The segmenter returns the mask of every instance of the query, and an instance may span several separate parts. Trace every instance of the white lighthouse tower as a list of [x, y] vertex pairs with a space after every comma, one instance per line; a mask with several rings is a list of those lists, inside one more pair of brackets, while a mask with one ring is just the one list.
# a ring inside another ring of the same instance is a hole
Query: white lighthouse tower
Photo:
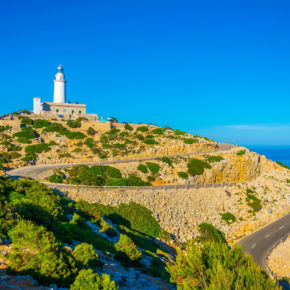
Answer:
[[65, 86], [66, 82], [64, 73], [64, 69], [62, 65], [59, 65], [57, 69], [57, 72], [55, 76], [54, 85], [54, 103], [66, 103], [66, 93]]

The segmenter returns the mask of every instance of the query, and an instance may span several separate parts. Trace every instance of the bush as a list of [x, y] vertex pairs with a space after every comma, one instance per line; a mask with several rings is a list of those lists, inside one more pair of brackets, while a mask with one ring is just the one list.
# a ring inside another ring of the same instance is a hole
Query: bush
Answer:
[[236, 246], [231, 249], [229, 249], [227, 245], [222, 243], [207, 243], [202, 246], [197, 246], [192, 242], [186, 253], [179, 251], [178, 252], [175, 263], [168, 263], [166, 269], [171, 275], [170, 281], [177, 284], [178, 288], [183, 289], [194, 289], [198, 288], [203, 289], [279, 289], [274, 280], [271, 280], [266, 273], [266, 272], [256, 265], [251, 256], [245, 255], [240, 247]]
[[124, 178], [114, 179], [108, 180], [106, 183], [107, 186], [150, 186], [151, 184], [147, 182], [144, 182], [141, 178], [134, 175], [130, 175], [128, 178]]
[[23, 117], [21, 120], [21, 124], [26, 125], [33, 125], [33, 120], [27, 117]]
[[115, 246], [117, 251], [116, 255], [115, 256], [116, 259], [126, 263], [130, 265], [131, 263], [129, 262], [135, 262], [140, 259], [142, 255], [141, 251], [139, 251], [134, 243], [128, 236], [124, 234], [120, 234], [120, 238], [118, 242]]
[[138, 140], [143, 141], [144, 140], [144, 136], [141, 134], [137, 134], [136, 137]]
[[159, 172], [160, 168], [161, 167], [157, 164], [152, 162], [146, 162], [146, 164], [148, 168], [152, 174], [157, 174]]
[[52, 175], [48, 178], [48, 180], [49, 182], [54, 183], [62, 183], [64, 179], [64, 177], [62, 175], [54, 174]]
[[207, 223], [202, 223], [198, 226], [199, 234], [200, 232], [200, 236], [199, 238], [201, 242], [211, 242], [220, 243], [224, 241], [224, 236], [225, 236], [223, 232], [221, 232], [212, 225]]
[[117, 234], [113, 227], [107, 222], [106, 221], [102, 219], [100, 223], [101, 228], [100, 231], [100, 232], [104, 233], [109, 237], [113, 237], [117, 236]]
[[176, 130], [174, 131], [175, 135], [185, 135], [188, 133], [178, 130]]
[[153, 130], [152, 131], [153, 134], [162, 135], [164, 133], [164, 129], [160, 128], [157, 128]]
[[25, 137], [20, 137], [15, 140], [19, 143], [26, 144], [30, 144], [33, 142], [31, 140]]
[[173, 168], [172, 160], [170, 158], [166, 157], [162, 157], [161, 161], [168, 164], [169, 166]]
[[128, 204], [120, 204], [117, 206], [112, 206], [100, 204], [98, 203], [90, 204], [84, 201], [77, 201], [77, 208], [91, 215], [95, 214], [98, 216], [103, 215], [110, 219], [114, 224], [123, 225], [143, 234], [156, 238], [161, 234], [162, 230], [160, 226], [153, 216], [151, 211], [145, 207], [139, 204], [132, 202]]
[[188, 169], [188, 173], [193, 176], [199, 175], [203, 174], [205, 168], [210, 169], [211, 167], [212, 166], [208, 163], [204, 161], [197, 159], [191, 159], [188, 163], [187, 165]]
[[145, 144], [152, 145], [158, 144], [160, 143], [155, 140], [150, 138], [151, 139], [145, 139], [144, 142]]
[[185, 144], [192, 144], [197, 142], [198, 140], [197, 139], [189, 138], [184, 138], [183, 141]]
[[277, 161], [276, 163], [281, 166], [287, 169], [290, 169], [290, 167], [289, 166]]
[[8, 148], [8, 151], [21, 151], [22, 149], [20, 146], [12, 145]]
[[85, 145], [91, 149], [95, 146], [95, 143], [93, 139], [91, 138], [86, 138], [86, 139], [84, 143]]
[[246, 197], [247, 204], [251, 207], [254, 212], [256, 212], [262, 209], [261, 200], [259, 199], [255, 196], [251, 194], [247, 193], [247, 199]]
[[102, 274], [102, 276], [100, 276], [96, 273], [94, 273], [91, 269], [87, 269], [85, 270], [81, 270], [78, 275], [74, 282], [70, 288], [72, 290], [85, 290], [83, 289], [90, 290], [96, 290], [94, 289], [101, 290], [117, 290], [118, 288], [115, 283], [115, 282], [110, 280], [110, 276], [106, 274]]
[[184, 179], [187, 179], [188, 178], [188, 174], [185, 172], [178, 172], [178, 176]]
[[242, 156], [245, 155], [246, 151], [245, 150], [241, 150], [236, 153], [238, 156]]
[[146, 126], [143, 126], [139, 127], [135, 130], [138, 132], [145, 132], [149, 131], [148, 127]]
[[73, 251], [72, 254], [76, 261], [80, 262], [82, 265], [82, 267], [95, 267], [99, 265], [100, 264], [98, 255], [96, 253], [92, 245], [87, 243], [80, 243], [82, 244], [78, 244]]
[[219, 162], [225, 159], [221, 156], [215, 156], [211, 155], [213, 156], [208, 156], [207, 158], [208, 162], [212, 163]]
[[80, 128], [81, 126], [81, 121], [74, 120], [76, 121], [72, 120], [68, 120], [67, 123], [67, 125], [71, 128]]
[[286, 179], [286, 183], [290, 183], [290, 179]]
[[25, 127], [21, 129], [22, 130], [14, 134], [15, 137], [20, 137], [28, 139], [34, 139], [40, 136], [39, 135], [39, 134], [30, 127]]
[[96, 132], [92, 127], [89, 127], [87, 131], [87, 134], [91, 136], [93, 136], [97, 133]]
[[129, 131], [133, 131], [134, 129], [132, 126], [127, 123], [126, 123], [124, 127], [125, 129], [125, 130]]
[[139, 164], [137, 168], [138, 170], [145, 174], [148, 173], [148, 169], [146, 165], [142, 164]]
[[48, 127], [50, 124], [50, 122], [46, 120], [42, 119], [38, 119], [34, 120], [33, 128], [37, 129], [42, 128]]
[[227, 213], [223, 213], [221, 214], [222, 220], [223, 220], [229, 225], [235, 222], [236, 220], [236, 218], [232, 213], [228, 212]]
[[38, 153], [47, 152], [51, 150], [50, 145], [45, 143], [39, 143], [41, 144], [29, 145], [25, 148], [25, 152], [27, 153], [31, 152], [32, 153]]
[[10, 129], [10, 126], [6, 125], [7, 126], [0, 126], [0, 132], [3, 132]]

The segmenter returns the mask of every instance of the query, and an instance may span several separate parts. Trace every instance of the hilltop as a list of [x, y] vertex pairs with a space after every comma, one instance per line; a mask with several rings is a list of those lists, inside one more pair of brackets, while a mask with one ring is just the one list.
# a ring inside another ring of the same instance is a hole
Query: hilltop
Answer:
[[[190, 241], [204, 235], [210, 237], [217, 228], [224, 234], [223, 238], [231, 245], [242, 237], [289, 212], [289, 169], [243, 147], [219, 143], [204, 137], [191, 134], [167, 127], [163, 128], [149, 124], [116, 123], [93, 121], [82, 118], [76, 120], [48, 119], [25, 111], [17, 114], [4, 116], [0, 121], [0, 168], [2, 172], [2, 186], [6, 195], [4, 199], [13, 211], [24, 220], [18, 226], [16, 221], [2, 229], [1, 236], [6, 239], [10, 238], [15, 246], [22, 243], [32, 252], [37, 247], [41, 253], [42, 245], [35, 246], [19, 239], [23, 230], [49, 235], [51, 243], [60, 242], [59, 247], [68, 247], [74, 260], [79, 260], [75, 245], [82, 243], [82, 251], [92, 253], [94, 248], [99, 257], [91, 256], [94, 271], [108, 273], [119, 287], [170, 287], [165, 264], [174, 261], [176, 249], [186, 247]], [[18, 264], [10, 259], [10, 266], [19, 272], [28, 273], [41, 283], [60, 283], [61, 277], [46, 279]], [[9, 172], [37, 179], [41, 182], [24, 180], [14, 181], [4, 178]], [[70, 285], [82, 266], [67, 265], [71, 272], [63, 286]], [[37, 168], [29, 172], [32, 165], [42, 167], [42, 174], [36, 174]], [[135, 267], [135, 272], [127, 271], [129, 266]], [[142, 280], [132, 285], [137, 276]], [[13, 232], [9, 234], [10, 227], [16, 227]], [[63, 252], [63, 248], [59, 248], [55, 253]]]

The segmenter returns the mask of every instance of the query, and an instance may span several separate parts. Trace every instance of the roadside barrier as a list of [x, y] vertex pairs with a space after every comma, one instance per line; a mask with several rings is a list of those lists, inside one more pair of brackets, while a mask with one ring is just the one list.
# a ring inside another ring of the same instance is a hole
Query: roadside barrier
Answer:
[[109, 191], [134, 190], [137, 192], [141, 190], [149, 190], [153, 191], [155, 190], [159, 190], [176, 189], [174, 190], [183, 189], [188, 189], [213, 188], [230, 187], [239, 184], [244, 184], [244, 182], [235, 183], [233, 182], [227, 183], [205, 184], [185, 184], [181, 185], [173, 184], [150, 186], [99, 186], [81, 185], [71, 184], [53, 183], [42, 181], [40, 181], [44, 184], [45, 184], [50, 187], [66, 188], [70, 188], [78, 190], [80, 188], [91, 189], [95, 189], [99, 191]]
[[277, 273], [273, 272], [269, 266], [268, 261], [269, 263], [269, 257], [272, 251], [281, 243], [286, 241], [290, 236], [290, 234], [288, 234], [280, 239], [279, 241], [275, 243], [275, 245], [268, 250], [266, 256], [266, 267], [268, 272], [276, 282], [277, 283], [279, 283], [279, 279], [280, 281], [283, 277], [278, 275]]

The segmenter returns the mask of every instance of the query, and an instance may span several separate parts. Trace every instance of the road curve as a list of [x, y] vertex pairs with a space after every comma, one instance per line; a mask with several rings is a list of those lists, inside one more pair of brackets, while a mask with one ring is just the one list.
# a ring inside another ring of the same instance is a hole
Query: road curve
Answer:
[[[99, 162], [71, 163], [51, 164], [39, 165], [29, 166], [23, 167], [6, 172], [8, 176], [12, 176], [27, 177], [35, 179], [39, 179], [48, 172], [53, 169], [58, 168], [66, 168], [77, 165], [108, 165], [121, 163], [138, 162], [146, 161], [156, 159], [163, 157], [164, 156], [156, 156], [154, 157], [143, 157], [131, 159], [115, 160], [108, 160]], [[220, 144], [218, 149], [214, 150], [205, 151], [182, 154], [166, 155], [169, 157], [185, 156], [205, 154], [227, 151], [234, 147], [234, 146], [227, 144]]]
[[290, 233], [290, 214], [289, 214], [268, 225], [248, 236], [244, 238], [238, 242], [245, 252], [249, 253], [260, 266], [266, 270], [267, 270], [266, 261], [266, 255], [270, 248], [274, 246], [276, 242], [277, 242], [283, 237]]

